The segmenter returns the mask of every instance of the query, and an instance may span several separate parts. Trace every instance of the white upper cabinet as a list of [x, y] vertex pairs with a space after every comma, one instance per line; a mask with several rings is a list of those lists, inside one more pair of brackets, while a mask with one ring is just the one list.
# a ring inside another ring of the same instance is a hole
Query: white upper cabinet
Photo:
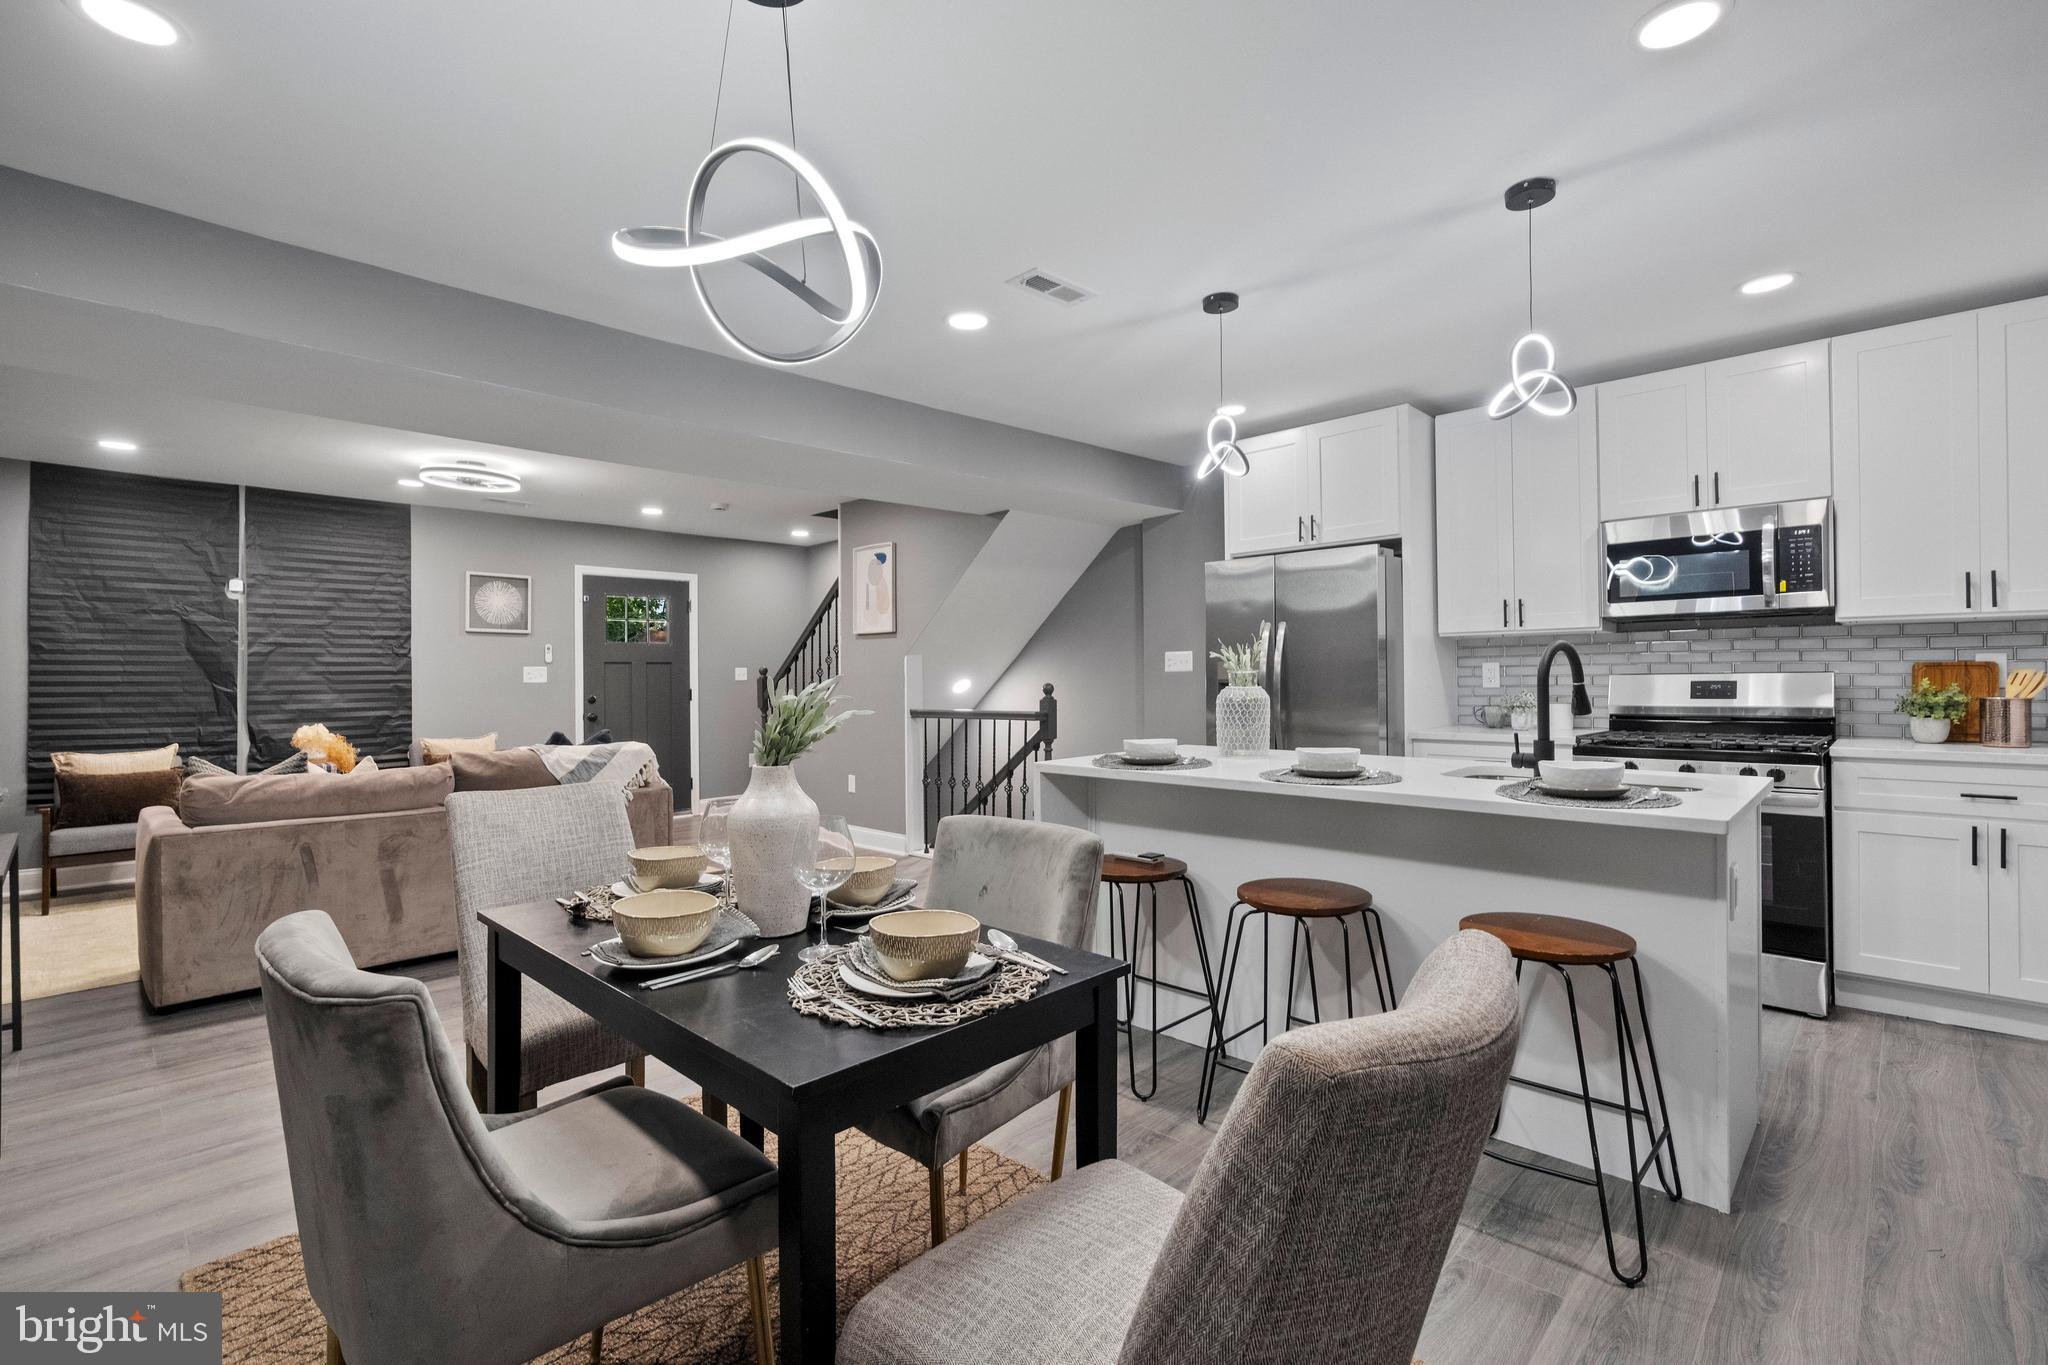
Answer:
[[1822, 341], [1708, 363], [1705, 367], [1706, 465], [1702, 472], [1702, 506], [1733, 506], [1787, 502], [1829, 496], [1832, 486], [1830, 428], [1829, 343]]
[[1225, 529], [1226, 553], [1232, 556], [1269, 553], [1302, 547], [1308, 543], [1306, 504], [1310, 485], [1306, 436], [1299, 428], [1240, 441], [1249, 469], [1243, 477], [1214, 474], [1225, 479]]
[[1704, 490], [1707, 430], [1706, 367], [1698, 365], [1597, 385], [1599, 510], [1602, 521], [1666, 515], [1706, 505]]
[[1488, 419], [1483, 408], [1439, 417], [1435, 422], [1438, 630], [1443, 635], [1496, 634], [1511, 629], [1513, 587], [1512, 433], [1508, 422]]
[[1239, 441], [1251, 470], [1245, 477], [1225, 479], [1226, 554], [1234, 557], [1321, 546], [1397, 539], [1401, 535], [1405, 480], [1427, 477], [1427, 418], [1411, 407], [1400, 406]]
[[1834, 339], [1831, 345], [1833, 416], [1833, 481], [1836, 504], [1837, 618], [1842, 620], [1951, 619], [1985, 609], [1989, 599], [1980, 546], [1982, 483], [1979, 445], [1978, 314], [1968, 312]]
[[1401, 432], [1403, 409], [1389, 409], [1308, 427], [1308, 468], [1317, 485], [1311, 507], [1311, 538], [1321, 545], [1390, 539], [1401, 535]]
[[1551, 634], [1597, 630], [1599, 571], [1595, 395], [1588, 392], [1574, 414], [1551, 419], [1526, 408], [1505, 421], [1492, 421], [1479, 409], [1440, 417], [1436, 422], [1439, 632], [1446, 635]]
[[1979, 438], [1981, 454], [1983, 609], [2001, 614], [2048, 615], [2048, 455], [2048, 299], [2035, 299], [1979, 312]]

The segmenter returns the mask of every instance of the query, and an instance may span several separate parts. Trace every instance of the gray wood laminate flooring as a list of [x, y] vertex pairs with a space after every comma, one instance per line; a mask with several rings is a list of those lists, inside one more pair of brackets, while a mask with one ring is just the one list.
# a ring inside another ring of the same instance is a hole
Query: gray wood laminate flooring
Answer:
[[[1607, 1278], [1596, 1211], [1585, 1188], [1482, 1161], [1448, 1257], [1418, 1354], [1427, 1362], [1991, 1362], [2048, 1360], [2048, 1045], [1847, 1011], [1825, 1023], [1775, 1013], [1764, 1016], [1769, 1085], [1761, 1129], [1741, 1179], [1734, 1217], [1654, 1198], [1652, 1273], [1642, 1289], [1624, 1290]], [[254, 996], [151, 1016], [132, 985], [30, 1002], [26, 1051], [6, 1054], [0, 1162], [0, 1286], [9, 1289], [169, 1289], [184, 1269], [291, 1230], [295, 1225], [263, 1020]], [[1123, 1158], [1182, 1188], [1188, 1184], [1213, 1133], [1192, 1118], [1200, 1054], [1170, 1040], [1162, 1045], [1160, 1089], [1151, 1103], [1120, 1099]], [[1040, 1166], [1050, 1159], [1051, 1103], [995, 1134], [995, 1147]], [[412, 966], [429, 985], [451, 1035], [459, 1039], [460, 991], [452, 958]], [[650, 1082], [680, 1096], [693, 1087], [657, 1064]]]

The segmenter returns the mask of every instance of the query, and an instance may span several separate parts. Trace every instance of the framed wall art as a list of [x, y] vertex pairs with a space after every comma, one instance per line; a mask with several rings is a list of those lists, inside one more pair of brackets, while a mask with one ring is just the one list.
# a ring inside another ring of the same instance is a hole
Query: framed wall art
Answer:
[[530, 634], [532, 629], [530, 576], [484, 571], [471, 571], [466, 574], [464, 631], [468, 633]]

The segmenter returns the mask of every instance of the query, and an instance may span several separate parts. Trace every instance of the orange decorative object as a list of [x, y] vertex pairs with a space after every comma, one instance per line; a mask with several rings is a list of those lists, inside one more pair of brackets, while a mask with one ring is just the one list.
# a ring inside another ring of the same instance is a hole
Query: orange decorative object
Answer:
[[321, 762], [344, 774], [351, 772], [357, 764], [359, 751], [343, 737], [334, 733], [323, 724], [315, 723], [298, 727], [292, 738], [292, 747], [306, 752], [310, 760]]

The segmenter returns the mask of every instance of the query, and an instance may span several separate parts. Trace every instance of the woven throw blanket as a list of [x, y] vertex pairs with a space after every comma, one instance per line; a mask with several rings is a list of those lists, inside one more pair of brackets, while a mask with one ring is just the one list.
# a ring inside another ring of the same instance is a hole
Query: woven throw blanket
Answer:
[[651, 747], [641, 742], [627, 741], [593, 745], [533, 746], [552, 776], [561, 784], [592, 782], [621, 787], [648, 786], [658, 775], [658, 761]]

